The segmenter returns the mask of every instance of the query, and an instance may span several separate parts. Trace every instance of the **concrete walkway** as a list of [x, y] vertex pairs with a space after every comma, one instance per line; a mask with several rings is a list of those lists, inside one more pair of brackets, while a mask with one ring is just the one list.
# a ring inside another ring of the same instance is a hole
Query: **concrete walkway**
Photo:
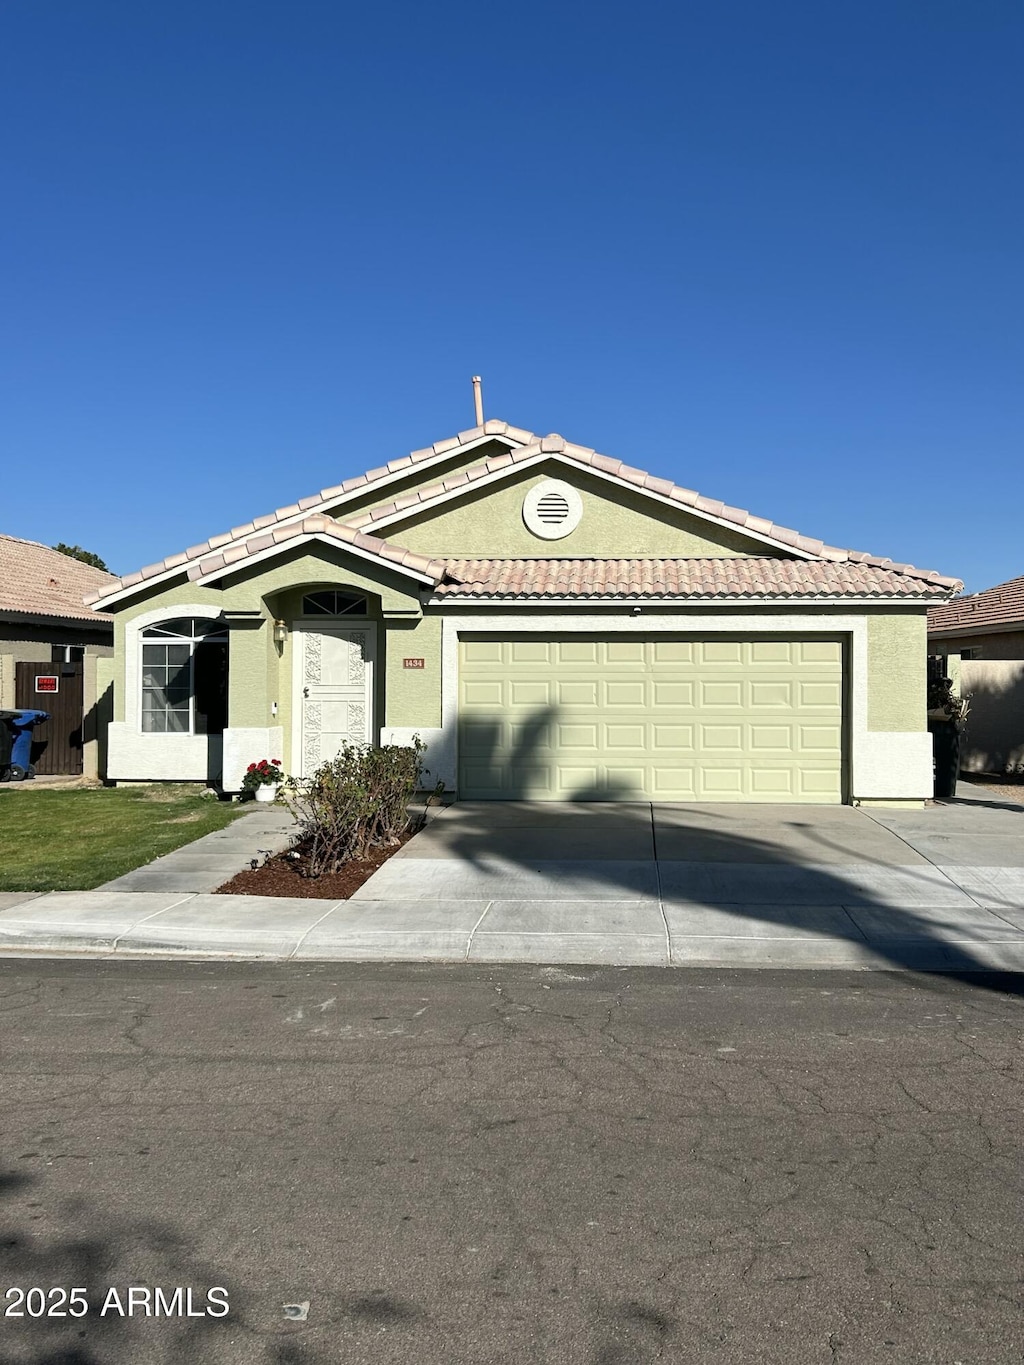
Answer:
[[442, 811], [348, 901], [215, 896], [209, 892], [266, 850], [285, 848], [291, 828], [286, 811], [258, 809], [227, 827], [93, 892], [0, 895], [0, 952], [57, 955], [227, 957], [257, 959], [534, 961], [545, 963], [893, 968], [1024, 971], [1024, 806], [986, 799], [984, 791], [961, 783], [962, 800], [917, 811], [870, 811], [845, 807], [581, 805], [462, 803]]

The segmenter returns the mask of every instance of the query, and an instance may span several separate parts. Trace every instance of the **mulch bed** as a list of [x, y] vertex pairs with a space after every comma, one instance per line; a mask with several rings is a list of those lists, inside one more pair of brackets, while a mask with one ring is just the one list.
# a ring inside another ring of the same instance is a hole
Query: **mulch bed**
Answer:
[[293, 850], [300, 855], [295, 858], [290, 851], [277, 855], [255, 870], [244, 870], [216, 890], [216, 894], [298, 898], [347, 899], [382, 865], [412, 837], [411, 831], [392, 847], [380, 850], [367, 859], [349, 862], [339, 872], [315, 878], [304, 875], [308, 862], [308, 852], [301, 843]]

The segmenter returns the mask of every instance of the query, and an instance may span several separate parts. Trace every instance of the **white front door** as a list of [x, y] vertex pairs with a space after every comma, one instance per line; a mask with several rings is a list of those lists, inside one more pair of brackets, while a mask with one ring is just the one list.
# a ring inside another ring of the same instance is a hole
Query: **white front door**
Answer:
[[345, 742], [365, 743], [373, 740], [373, 679], [376, 639], [376, 626], [368, 625], [364, 627], [326, 630], [302, 628], [298, 631], [297, 672], [297, 714], [299, 718], [299, 772], [302, 777], [311, 776], [321, 764], [333, 758]]

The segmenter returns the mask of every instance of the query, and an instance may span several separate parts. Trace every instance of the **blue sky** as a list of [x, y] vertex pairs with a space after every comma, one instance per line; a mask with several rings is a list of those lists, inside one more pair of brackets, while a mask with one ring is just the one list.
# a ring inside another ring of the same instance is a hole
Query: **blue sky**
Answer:
[[1024, 7], [1014, 3], [663, 3], [523, 3], [507, 6], [181, 0], [171, 5], [53, 0], [5, 7], [0, 26], [3, 168], [0, 448], [7, 478], [0, 529], [46, 542], [81, 542], [123, 573], [472, 424], [471, 374], [483, 374], [487, 415], [567, 437], [820, 538], [959, 575], [973, 591], [1023, 573], [1024, 375]]

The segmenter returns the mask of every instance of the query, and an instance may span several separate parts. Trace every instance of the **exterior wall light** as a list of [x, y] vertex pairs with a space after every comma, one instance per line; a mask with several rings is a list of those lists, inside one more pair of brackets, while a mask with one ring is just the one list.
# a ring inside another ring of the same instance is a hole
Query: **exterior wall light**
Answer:
[[273, 624], [273, 639], [275, 644], [282, 648], [287, 639], [288, 633], [288, 628], [285, 621], [281, 619], [276, 619]]

